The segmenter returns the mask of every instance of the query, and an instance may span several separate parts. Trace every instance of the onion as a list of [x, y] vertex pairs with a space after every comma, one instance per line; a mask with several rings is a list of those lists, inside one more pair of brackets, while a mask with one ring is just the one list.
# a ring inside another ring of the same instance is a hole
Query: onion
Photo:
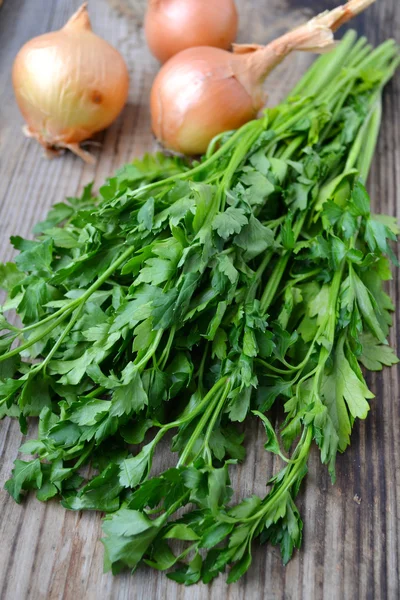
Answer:
[[225, 131], [237, 128], [255, 117], [267, 100], [262, 87], [266, 76], [293, 50], [323, 52], [334, 47], [333, 33], [337, 28], [370, 5], [375, 0], [350, 0], [347, 4], [313, 18], [307, 23], [275, 40], [266, 46], [250, 45], [235, 45], [233, 53], [210, 47], [198, 47], [185, 50], [170, 59], [161, 69], [154, 82], [151, 94], [152, 131], [164, 146], [174, 151], [190, 155], [204, 153], [213, 137]]
[[196, 46], [211, 46], [226, 49], [230, 47], [236, 36], [238, 23], [237, 11], [233, 0], [149, 0], [145, 21], [145, 32], [149, 47], [154, 56], [163, 62], [184, 49]]
[[12, 75], [16, 100], [27, 124], [24, 130], [27, 135], [34, 138], [45, 148], [48, 155], [56, 153], [60, 148], [68, 148], [88, 162], [93, 162], [93, 156], [79, 147], [79, 143], [111, 124], [121, 111], [127, 99], [129, 82], [128, 70], [120, 53], [104, 40], [93, 33], [85, 3], [69, 20], [62, 29], [36, 37], [25, 44], [15, 58]]

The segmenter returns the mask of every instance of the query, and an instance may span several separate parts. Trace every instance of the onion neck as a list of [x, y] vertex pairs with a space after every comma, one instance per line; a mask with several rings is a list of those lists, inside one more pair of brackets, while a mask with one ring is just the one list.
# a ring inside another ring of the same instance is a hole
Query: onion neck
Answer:
[[235, 56], [232, 66], [236, 77], [252, 98], [255, 109], [259, 110], [265, 102], [265, 96], [262, 89], [263, 82], [275, 67], [281, 63], [287, 55], [294, 51], [305, 51], [321, 53], [334, 49], [335, 43], [333, 33], [343, 24], [372, 4], [376, 0], [350, 0], [346, 4], [320, 14], [304, 24], [278, 38], [265, 46], [247, 45], [234, 47]]
[[81, 30], [92, 31], [91, 23], [89, 17], [87, 9], [87, 2], [84, 2], [81, 6], [70, 18], [64, 26], [63, 29], [72, 30], [76, 30], [74, 31]]

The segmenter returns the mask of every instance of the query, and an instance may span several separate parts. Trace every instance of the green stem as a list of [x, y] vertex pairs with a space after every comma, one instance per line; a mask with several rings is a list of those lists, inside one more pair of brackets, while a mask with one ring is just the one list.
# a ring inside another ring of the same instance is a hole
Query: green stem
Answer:
[[265, 116], [264, 119], [260, 119], [258, 126], [251, 129], [234, 151], [229, 163], [229, 165], [223, 177], [219, 187], [219, 191], [221, 198], [219, 209], [221, 211], [225, 209], [226, 196], [225, 192], [229, 189], [232, 179], [234, 175], [245, 158], [249, 150], [250, 150], [262, 131], [266, 128], [267, 119]]
[[357, 162], [357, 166], [359, 173], [361, 179], [365, 182], [368, 176], [376, 147], [381, 123], [382, 109], [382, 102], [380, 97], [374, 109], [370, 119], [370, 125], [364, 136], [364, 142], [361, 153]]
[[81, 397], [81, 398], [86, 399], [94, 398], [99, 395], [106, 391], [106, 388], [99, 386], [99, 387], [93, 390], [89, 394], [82, 396]]
[[306, 74], [294, 88], [289, 96], [302, 95], [311, 95], [318, 97], [321, 90], [323, 90], [328, 82], [332, 81], [336, 74], [340, 72], [345, 61], [348, 56], [350, 50], [356, 39], [356, 31], [349, 31], [344, 36], [340, 45], [335, 50], [333, 54], [327, 54], [322, 56], [314, 62]]
[[266, 515], [274, 504], [279, 501], [283, 494], [285, 494], [291, 487], [298, 477], [299, 473], [303, 468], [305, 462], [307, 461], [313, 437], [313, 430], [311, 426], [308, 426], [305, 431], [305, 439], [300, 441], [298, 446], [296, 449], [298, 456], [293, 455], [292, 462], [287, 468], [288, 469], [282, 483], [274, 495], [273, 491], [270, 497], [267, 496], [265, 504], [260, 512], [262, 517]]
[[138, 249], [135, 247], [130, 247], [100, 276], [98, 280], [92, 284], [84, 294], [78, 298], [72, 301], [54, 313], [36, 323], [26, 327], [21, 330], [23, 332], [29, 331], [37, 327], [45, 324], [64, 314], [66, 316], [72, 312], [79, 304], [84, 303], [113, 273], [131, 254]]
[[259, 358], [255, 358], [255, 362], [274, 372], [278, 374], [285, 375], [290, 375], [292, 371], [296, 370], [296, 367], [292, 367], [285, 369], [281, 369], [264, 360]]
[[[96, 282], [92, 284], [84, 294], [77, 299], [73, 301], [61, 310], [46, 318], [34, 325], [23, 329], [23, 332], [48, 322], [52, 321], [51, 325], [42, 332], [31, 338], [25, 343], [10, 351], [0, 357], [0, 362], [19, 354], [39, 341], [49, 334], [77, 307], [84, 304], [89, 297], [98, 289], [119, 266], [136, 250], [132, 247], [126, 250], [103, 274]], [[60, 317], [56, 318], [57, 314]]]
[[66, 317], [72, 313], [78, 305], [78, 298], [70, 302], [66, 305], [54, 313], [32, 324], [21, 329], [21, 333], [29, 332], [54, 320], [61, 316]]
[[320, 388], [322, 378], [325, 371], [325, 367], [329, 357], [330, 357], [335, 339], [336, 319], [336, 312], [338, 299], [345, 263], [345, 261], [342, 261], [341, 267], [335, 274], [331, 284], [330, 293], [330, 298], [329, 307], [326, 319], [324, 323], [323, 332], [324, 338], [328, 341], [327, 345], [322, 345], [321, 347], [318, 361], [317, 372], [314, 382], [314, 389], [318, 396], [317, 390]]
[[210, 400], [228, 381], [228, 377], [224, 377], [219, 380], [214, 385], [204, 397], [196, 407], [187, 414], [185, 414], [185, 410], [181, 417], [175, 421], [168, 423], [164, 425], [160, 424], [161, 430], [156, 434], [157, 442], [161, 440], [165, 433], [171, 429], [179, 427], [188, 423], [192, 420], [203, 411], [204, 407], [207, 406]]
[[171, 327], [168, 338], [167, 343], [164, 348], [161, 355], [159, 362], [159, 367], [162, 371], [164, 369], [165, 365], [168, 360], [170, 352], [176, 331], [176, 327], [175, 325]]
[[224, 406], [227, 397], [231, 390], [231, 386], [227, 385], [223, 391], [219, 402], [215, 409], [214, 413], [212, 416], [208, 425], [203, 444], [203, 448], [208, 448], [209, 442], [210, 437], [212, 433], [216, 422]]
[[176, 421], [168, 425], [169, 428], [176, 427], [186, 424], [199, 414], [208, 403], [210, 399], [215, 394], [228, 382], [228, 377], [226, 376], [217, 381], [209, 391], [204, 397], [197, 407], [196, 407], [188, 414], [183, 413], [182, 417]]
[[285, 288], [296, 286], [298, 283], [308, 279], [308, 278], [313, 277], [319, 273], [321, 269], [314, 269], [314, 270], [301, 274], [297, 274], [290, 272], [290, 276], [293, 280], [286, 285]]
[[245, 303], [253, 301], [255, 297], [258, 285], [259, 285], [261, 278], [273, 255], [273, 251], [269, 250], [271, 251], [266, 252], [265, 256], [257, 270], [250, 284], [246, 297]]
[[58, 319], [42, 332], [37, 335], [32, 337], [27, 342], [8, 352], [0, 356], [0, 362], [1, 362], [19, 354], [23, 351], [27, 349], [54, 331], [57, 326], [64, 321], [66, 315], [61, 315]]
[[161, 330], [158, 330], [155, 338], [152, 344], [144, 356], [138, 362], [134, 361], [134, 363], [138, 369], [140, 369], [146, 365], [149, 359], [153, 356], [157, 349], [162, 337], [164, 330], [160, 329]]
[[45, 369], [48, 364], [55, 353], [62, 343], [77, 321], [83, 309], [83, 305], [79, 306], [75, 313], [66, 327], [49, 353], [48, 354], [43, 362], [38, 365], [39, 369], [37, 370]]
[[[190, 454], [197, 439], [204, 428], [209, 419], [219, 402], [220, 397], [220, 393], [214, 392], [215, 398], [210, 404], [202, 416], [190, 438], [178, 462], [177, 467], [178, 468], [184, 465]], [[229, 388], [229, 385], [226, 387]]]
[[[292, 250], [287, 250], [283, 256], [278, 261], [270, 277], [267, 285], [262, 296], [260, 306], [262, 315], [266, 313], [275, 296], [288, 262], [292, 254]], [[300, 234], [306, 215], [305, 210], [299, 218], [293, 230], [295, 242]]]
[[373, 112], [372, 109], [366, 117], [364, 122], [362, 126], [359, 130], [355, 139], [353, 143], [346, 162], [345, 169], [347, 171], [356, 166], [356, 164], [362, 149], [366, 133], [368, 129]]
[[237, 145], [238, 139], [249, 129], [255, 127], [259, 127], [260, 120], [253, 120], [237, 130], [228, 141], [220, 147], [216, 152], [208, 157], [205, 161], [200, 163], [188, 171], [167, 178], [141, 187], [134, 192], [132, 198], [139, 196], [144, 192], [147, 192], [167, 184], [173, 184], [178, 180], [190, 178], [200, 173], [204, 170], [208, 170], [212, 164], [218, 160], [226, 154], [228, 150]]
[[318, 366], [313, 369], [307, 373], [297, 382], [296, 389], [296, 397], [299, 401], [300, 397], [300, 393], [302, 384], [308, 379], [312, 377], [316, 374], [318, 370]]
[[384, 68], [391, 70], [388, 64], [387, 66], [388, 61], [394, 59], [397, 53], [396, 46], [393, 40], [388, 40], [365, 57], [356, 67], [352, 67], [348, 69], [345, 76], [341, 79], [340, 83], [336, 82], [331, 83], [321, 96], [321, 101], [330, 102], [335, 95], [352, 80], [359, 77], [359, 73], [368, 69], [373, 69], [378, 71]]
[[199, 384], [199, 388], [202, 389], [203, 385], [203, 380], [205, 365], [208, 353], [209, 346], [209, 342], [207, 341], [200, 364], [197, 374]]
[[78, 460], [75, 464], [72, 471], [76, 471], [85, 461], [92, 451], [96, 441], [92, 440], [94, 441], [90, 442], [87, 448], [81, 455]]
[[[261, 507], [255, 514], [240, 520], [241, 524], [245, 524], [254, 521], [256, 524], [253, 531], [260, 522], [268, 513], [275, 504], [279, 502], [282, 496], [287, 493], [295, 482], [307, 459], [309, 454], [313, 436], [313, 431], [312, 426], [307, 426], [304, 430], [297, 446], [288, 464], [285, 468], [286, 472], [280, 484], [265, 497]], [[221, 515], [221, 520], [228, 522], [237, 523], [237, 519], [233, 519], [228, 515]]]
[[280, 156], [281, 160], [286, 160], [292, 157], [292, 156], [299, 147], [303, 144], [304, 144], [304, 136], [298, 136], [293, 139], [292, 140], [284, 150]]
[[336, 121], [344, 104], [348, 97], [354, 85], [354, 80], [351, 80], [348, 84], [340, 98], [335, 106], [334, 111], [330, 120], [323, 132], [320, 136], [320, 143], [323, 143], [327, 138], [332, 129], [332, 128]]

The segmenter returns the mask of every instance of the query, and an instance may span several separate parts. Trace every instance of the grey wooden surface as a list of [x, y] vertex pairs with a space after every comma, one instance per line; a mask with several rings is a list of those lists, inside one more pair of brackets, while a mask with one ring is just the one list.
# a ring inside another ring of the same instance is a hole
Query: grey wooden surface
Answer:
[[[309, 474], [301, 492], [300, 507], [305, 523], [303, 546], [286, 568], [282, 566], [278, 550], [270, 547], [254, 547], [253, 565], [244, 580], [228, 587], [222, 577], [209, 586], [180, 587], [162, 575], [141, 568], [133, 577], [126, 573], [115, 577], [102, 574], [102, 551], [99, 514], [66, 512], [57, 502], [39, 503], [33, 496], [19, 507], [0, 489], [0, 600], [46, 600], [161, 599], [282, 600], [397, 600], [400, 596], [400, 415], [399, 370], [394, 368], [370, 376], [370, 384], [376, 395], [367, 421], [356, 425], [350, 449], [337, 461], [338, 478], [336, 486], [332, 487], [326, 470], [320, 463], [316, 451], [312, 457]], [[13, 254], [7, 238], [12, 234], [29, 235], [32, 225], [42, 218], [50, 205], [80, 191], [85, 183], [93, 179], [96, 187], [118, 167], [133, 157], [156, 148], [149, 127], [148, 96], [157, 65], [146, 49], [142, 27], [144, 0], [90, 0], [89, 8], [94, 30], [118, 47], [129, 64], [131, 79], [129, 103], [115, 124], [95, 139], [100, 144], [92, 148], [98, 159], [95, 166], [87, 166], [70, 153], [50, 162], [44, 159], [39, 145], [23, 137], [21, 130], [22, 120], [14, 102], [10, 78], [12, 60], [21, 45], [30, 38], [61, 26], [78, 6], [81, 0], [6, 0], [0, 10], [0, 261], [9, 260]], [[400, 207], [400, 74], [385, 91], [383, 124], [377, 153], [369, 182], [375, 209], [397, 215]], [[314, 13], [338, 5], [334, 0], [237, 0], [240, 16], [240, 41], [266, 42]], [[263, 433], [255, 427], [248, 432], [248, 458], [235, 474], [233, 482], [239, 497], [253, 493], [264, 494], [266, 481], [278, 466], [262, 449]], [[375, 44], [391, 36], [400, 41], [400, 0], [379, 0], [353, 24]], [[270, 104], [279, 100], [305, 69], [312, 57], [296, 54], [269, 79]], [[0, 487], [8, 477], [22, 439], [17, 423], [5, 420], [0, 423]], [[400, 288], [398, 272], [389, 287], [396, 304], [400, 308]], [[399, 348], [399, 320], [391, 331], [391, 342]], [[36, 426], [32, 424], [28, 437], [34, 435]], [[162, 457], [159, 467], [169, 459]]]

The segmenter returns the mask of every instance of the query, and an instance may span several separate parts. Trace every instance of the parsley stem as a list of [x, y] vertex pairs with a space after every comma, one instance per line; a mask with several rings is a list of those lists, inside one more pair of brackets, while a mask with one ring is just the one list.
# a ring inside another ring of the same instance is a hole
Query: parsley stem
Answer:
[[184, 180], [187, 178], [191, 178], [200, 173], [205, 169], [209, 169], [210, 166], [230, 150], [231, 148], [236, 146], [238, 141], [246, 131], [255, 127], [259, 128], [260, 124], [260, 119], [251, 121], [239, 129], [213, 154], [207, 157], [205, 161], [200, 163], [191, 169], [182, 173], [148, 184], [137, 189], [132, 196], [134, 198], [141, 195], [144, 192], [150, 191], [166, 184], [175, 184], [177, 180]]
[[[216, 407], [208, 425], [206, 433], [204, 438], [203, 447], [208, 449], [209, 440], [214, 428], [216, 422], [224, 406], [227, 397], [230, 392], [231, 388], [230, 382], [222, 392], [220, 400]], [[212, 461], [210, 452], [208, 452], [209, 465], [212, 465]]]
[[159, 441], [167, 431], [174, 428], [179, 427], [188, 423], [194, 419], [197, 415], [201, 413], [204, 407], [209, 403], [210, 399], [215, 394], [225, 385], [228, 380], [228, 377], [220, 378], [198, 404], [191, 411], [185, 414], [186, 408], [181, 417], [174, 421], [161, 426], [160, 430], [157, 434], [157, 440]]
[[29, 339], [28, 341], [14, 349], [0, 356], [0, 362], [12, 357], [27, 349], [42, 339], [54, 330], [56, 326], [63, 322], [65, 318], [75, 310], [79, 305], [83, 305], [86, 301], [108, 278], [135, 250], [135, 247], [130, 247], [109, 267], [97, 281], [92, 284], [84, 294], [67, 305], [52, 315], [36, 323], [21, 330], [23, 332], [31, 330], [48, 322], [52, 322], [50, 326], [43, 331]]
[[282, 257], [277, 262], [262, 296], [260, 305], [261, 313], [264, 314], [267, 312], [270, 305], [274, 299], [276, 293], [290, 257], [292, 252], [286, 251]]
[[303, 434], [296, 448], [290, 463], [284, 468], [286, 471], [284, 478], [277, 488], [265, 497], [264, 502], [265, 503], [257, 513], [241, 520], [243, 522], [249, 522], [255, 520], [258, 522], [267, 515], [275, 503], [279, 502], [282, 496], [288, 492], [298, 477], [308, 458], [313, 436], [313, 430], [312, 426], [307, 426], [303, 432]]
[[346, 61], [346, 68], [350, 65], [354, 66], [359, 63], [361, 59], [367, 54], [372, 51], [372, 46], [368, 44], [368, 40], [365, 36], [361, 36], [355, 43], [350, 51], [347, 55]]
[[381, 122], [382, 110], [382, 103], [380, 96], [375, 106], [370, 119], [370, 127], [365, 131], [363, 149], [357, 161], [357, 166], [361, 180], [366, 181], [369, 172], [376, 146]]
[[284, 215], [280, 217], [272, 220], [262, 221], [262, 224], [272, 229], [275, 229], [285, 221], [286, 215]]
[[266, 117], [260, 120], [258, 127], [250, 130], [234, 151], [230, 160], [229, 165], [223, 176], [219, 189], [222, 196], [219, 210], [223, 211], [225, 207], [226, 197], [226, 190], [229, 189], [231, 182], [233, 176], [245, 158], [248, 152], [261, 133], [266, 127], [267, 120]]
[[79, 297], [76, 301], [78, 303], [82, 302], [83, 303], [106, 281], [115, 271], [118, 267], [122, 265], [129, 256], [137, 250], [136, 246], [131, 246], [124, 251], [104, 272], [87, 290], [83, 295]]
[[78, 460], [73, 467], [73, 471], [76, 471], [85, 461], [92, 451], [95, 444], [95, 440], [92, 440], [88, 445], [86, 449], [82, 453]]
[[284, 375], [290, 374], [290, 372], [296, 370], [297, 367], [293, 367], [289, 365], [287, 369], [281, 369], [264, 360], [259, 358], [255, 358], [255, 362], [256, 362], [276, 373]]
[[332, 80], [329, 86], [324, 91], [321, 96], [321, 101], [328, 102], [332, 101], [332, 98], [351, 80], [355, 80], [361, 71], [372, 68], [379, 70], [385, 66], [385, 62], [396, 55], [396, 49], [393, 40], [388, 40], [386, 42], [371, 52], [355, 67], [348, 68], [346, 73], [339, 84], [336, 80]]
[[157, 333], [155, 339], [146, 353], [138, 362], [134, 361], [135, 366], [139, 369], [140, 369], [147, 364], [148, 360], [153, 356], [157, 349], [163, 335], [164, 331], [164, 330], [161, 329], [157, 331]]
[[197, 373], [198, 383], [199, 388], [202, 389], [203, 385], [203, 382], [204, 370], [207, 357], [209, 348], [209, 342], [207, 341], [203, 355], [201, 359], [200, 365]]
[[314, 393], [319, 397], [318, 389], [320, 389], [321, 381], [325, 368], [327, 362], [331, 354], [333, 345], [335, 340], [336, 312], [338, 299], [345, 262], [343, 260], [340, 269], [336, 271], [331, 284], [331, 289], [329, 306], [326, 320], [324, 322], [320, 327], [320, 333], [317, 337], [317, 339], [322, 332], [327, 344], [322, 344], [318, 361], [316, 376], [314, 382]]
[[299, 399], [300, 397], [301, 386], [306, 380], [310, 378], [315, 374], [317, 373], [318, 369], [318, 367], [316, 367], [310, 371], [303, 376], [297, 383], [296, 388], [296, 398]]
[[260, 283], [261, 278], [266, 268], [270, 262], [273, 255], [273, 251], [271, 250], [266, 253], [251, 282], [248, 291], [246, 295], [246, 303], [253, 301], [256, 293], [257, 288]]
[[54, 320], [61, 316], [64, 318], [70, 314], [74, 311], [77, 305], [77, 299], [70, 302], [60, 309], [54, 313], [28, 326], [24, 327], [20, 330], [21, 334], [26, 332], [31, 331], [45, 324]]
[[[287, 250], [281, 257], [276, 264], [274, 270], [269, 278], [268, 283], [261, 298], [260, 305], [260, 309], [262, 314], [266, 313], [276, 294], [280, 283], [288, 262], [292, 254], [292, 250]], [[301, 231], [306, 215], [306, 210], [300, 216], [293, 230], [294, 238], [296, 241]]]
[[45, 370], [48, 364], [55, 353], [62, 343], [65, 338], [71, 330], [77, 321], [82, 311], [84, 304], [78, 307], [75, 313], [66, 327], [59, 337], [57, 341], [52, 348], [42, 363], [39, 363], [38, 367], [39, 367], [38, 371], [41, 370]]
[[291, 141], [288, 145], [283, 151], [279, 158], [283, 160], [285, 160], [289, 159], [300, 146], [304, 141], [304, 136], [299, 135], [291, 140]]
[[318, 98], [320, 93], [326, 86], [342, 68], [343, 64], [348, 56], [349, 52], [355, 41], [356, 37], [356, 33], [351, 29], [343, 38], [341, 43], [330, 56], [330, 54], [324, 55], [314, 62], [311, 67], [290, 93], [290, 97], [300, 95], [312, 95]]
[[[216, 407], [221, 396], [221, 394], [223, 398], [223, 392], [219, 391], [215, 395], [214, 399], [209, 405], [203, 414], [190, 437], [188, 442], [177, 463], [177, 468], [184, 466], [193, 448], [209, 419], [211, 414], [215, 411]], [[191, 462], [196, 458], [192, 457]]]
[[[31, 337], [28, 341], [12, 350], [0, 356], [0, 362], [1, 362], [19, 354], [47, 336], [48, 334], [52, 333], [57, 326], [64, 321], [66, 315], [61, 315], [58, 319], [43, 331], [35, 336]], [[68, 314], [74, 310], [72, 309]]]
[[284, 359], [282, 361], [285, 366], [294, 370], [298, 370], [298, 373], [293, 381], [294, 384], [307, 364], [314, 350], [315, 345], [323, 330], [323, 327], [320, 327], [317, 332], [312, 341], [309, 349], [304, 359], [295, 367], [294, 367]]
[[294, 384], [309, 361], [314, 350], [315, 345], [321, 333], [321, 326], [317, 333], [312, 341], [309, 349], [305, 357], [298, 365], [294, 366], [287, 362], [284, 358], [280, 361], [288, 368], [286, 370], [278, 368], [262, 359], [256, 359], [257, 362], [277, 373], [283, 374], [287, 374], [294, 371], [298, 371], [298, 372], [293, 381], [293, 385]]
[[349, 170], [355, 166], [362, 150], [363, 145], [365, 142], [365, 135], [369, 128], [370, 121], [374, 110], [370, 110], [369, 114], [367, 116], [354, 141], [347, 159], [345, 167], [345, 170]]
[[168, 338], [167, 343], [164, 348], [162, 352], [161, 356], [159, 360], [159, 367], [162, 371], [165, 367], [165, 365], [169, 357], [169, 356], [173, 341], [176, 331], [176, 327], [175, 325], [171, 327]]
[[94, 398], [99, 395], [106, 391], [106, 388], [99, 386], [99, 387], [94, 389], [93, 391], [88, 394], [83, 396], [80, 397], [86, 399]]
[[327, 138], [333, 127], [336, 122], [345, 102], [349, 95], [354, 85], [354, 80], [351, 80], [348, 84], [336, 105], [334, 111], [330, 120], [326, 127], [320, 136], [320, 143], [324, 142]]
[[26, 332], [53, 320], [60, 316], [67, 316], [80, 304], [85, 302], [114, 272], [131, 254], [137, 250], [136, 246], [131, 246], [117, 259], [109, 267], [86, 291], [83, 295], [75, 299], [51, 315], [33, 324], [23, 328], [20, 332]]
[[[221, 378], [213, 387], [201, 403], [201, 405], [208, 396], [208, 400], [214, 396], [214, 400], [210, 404], [202, 416], [187, 444], [177, 464], [177, 468], [184, 465], [191, 452], [194, 445], [213, 411], [216, 407], [220, 398], [220, 394], [219, 389], [228, 383], [227, 388], [229, 388], [229, 378]], [[190, 421], [193, 417], [192, 415]], [[222, 392], [223, 396], [224, 392]]]
[[320, 272], [320, 269], [316, 269], [312, 270], [307, 272], [308, 273], [298, 274], [290, 272], [290, 276], [292, 280], [286, 285], [284, 289], [288, 289], [287, 288], [296, 286], [298, 283], [316, 275]]

